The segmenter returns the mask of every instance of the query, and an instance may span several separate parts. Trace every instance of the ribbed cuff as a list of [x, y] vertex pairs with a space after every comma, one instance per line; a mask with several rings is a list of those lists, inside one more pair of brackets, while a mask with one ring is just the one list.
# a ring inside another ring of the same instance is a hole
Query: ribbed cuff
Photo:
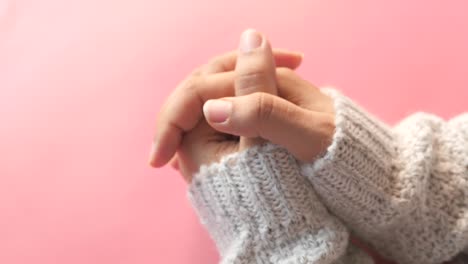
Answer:
[[333, 98], [335, 105], [335, 131], [332, 142], [324, 156], [312, 163], [301, 164], [302, 173], [307, 176], [325, 205], [361, 238], [368, 242], [385, 257], [396, 260], [400, 263], [440, 263], [451, 259], [466, 246], [466, 225], [462, 224], [466, 222], [466, 204], [460, 202], [466, 189], [466, 174], [463, 165], [464, 149], [457, 147], [464, 142], [462, 132], [467, 123], [460, 119], [455, 119], [447, 123], [435, 116], [419, 113], [406, 118], [393, 128], [388, 127], [349, 99], [334, 90], [328, 89], [322, 91]]
[[322, 89], [323, 92], [333, 98], [335, 106], [335, 124], [336, 128], [332, 142], [324, 156], [312, 163], [301, 164], [302, 173], [307, 176], [325, 203], [334, 213], [358, 226], [383, 225], [395, 220], [396, 211], [391, 210], [396, 207], [391, 203], [402, 203], [398, 200], [399, 192], [395, 196], [392, 192], [399, 189], [397, 185], [402, 183], [392, 179], [392, 159], [395, 155], [393, 145], [394, 138], [389, 127], [365, 111], [351, 100], [332, 89]]
[[223, 258], [227, 262], [236, 260], [240, 263], [277, 263], [284, 260], [293, 261], [292, 263], [328, 263], [344, 254], [348, 243], [348, 233], [338, 220], [330, 215], [318, 199], [313, 188], [306, 178], [301, 175], [299, 166], [294, 158], [283, 148], [270, 144], [266, 144], [224, 157], [220, 162], [209, 166], [203, 166], [194, 178], [189, 190], [189, 197], [202, 222], [214, 239]]

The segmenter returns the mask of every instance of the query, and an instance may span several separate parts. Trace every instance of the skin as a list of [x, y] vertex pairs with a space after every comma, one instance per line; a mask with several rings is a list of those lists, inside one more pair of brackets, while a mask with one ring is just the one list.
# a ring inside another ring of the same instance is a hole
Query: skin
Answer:
[[[237, 51], [222, 55], [197, 69], [180, 84], [165, 102], [158, 118], [154, 143], [149, 162], [154, 167], [161, 167], [169, 162], [180, 170], [185, 179], [190, 182], [192, 176], [202, 164], [208, 164], [218, 161], [224, 155], [243, 150], [266, 140], [285, 147], [297, 158], [304, 161], [311, 161], [329, 146], [334, 129], [334, 113], [332, 100], [321, 92], [315, 86], [304, 80], [293, 71], [302, 61], [302, 56], [298, 53], [272, 49], [266, 37], [257, 32], [262, 38], [260, 46], [248, 52]], [[211, 118], [215, 113], [210, 112], [210, 106], [214, 99], [232, 102], [232, 112], [225, 122], [214, 122]], [[242, 34], [248, 34], [249, 29]]]
[[[180, 172], [189, 184], [201, 165], [219, 161], [225, 155], [234, 153], [267, 141], [283, 146], [298, 159], [304, 161], [313, 161], [317, 156], [325, 151], [331, 142], [334, 131], [334, 108], [332, 99], [324, 94], [315, 86], [297, 75], [294, 71], [302, 62], [302, 54], [283, 50], [273, 50], [265, 36], [261, 35], [261, 45], [245, 53], [241, 43], [239, 50], [216, 57], [206, 64], [196, 69], [177, 87], [164, 104], [158, 117], [157, 128], [149, 160], [150, 166], [159, 167], [169, 163]], [[218, 100], [231, 103], [231, 112], [225, 120], [219, 121], [220, 113], [211, 107]], [[391, 264], [354, 238], [351, 242], [367, 250], [379, 264]], [[249, 31], [248, 29], [241, 37], [241, 41]]]
[[[153, 140], [153, 146], [149, 162], [151, 166], [156, 167], [164, 166], [174, 155], [181, 144], [184, 135], [193, 130], [198, 123], [204, 119], [202, 108], [205, 102], [210, 99], [214, 99], [229, 96], [234, 96], [234, 70], [237, 60], [237, 51], [233, 51], [214, 58], [206, 64], [199, 67], [192, 72], [185, 80], [180, 83], [161, 108], [156, 127], [157, 127]], [[302, 56], [298, 53], [279, 50], [273, 50], [274, 58], [276, 65], [293, 69], [299, 66], [302, 61]]]

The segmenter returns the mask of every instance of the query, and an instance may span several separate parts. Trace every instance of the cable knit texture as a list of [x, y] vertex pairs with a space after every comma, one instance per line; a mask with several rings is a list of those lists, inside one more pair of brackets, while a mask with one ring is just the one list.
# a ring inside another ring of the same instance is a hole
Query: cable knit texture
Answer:
[[312, 163], [302, 164], [302, 172], [310, 181], [326, 206], [360, 237], [369, 243], [382, 254], [402, 264], [423, 264], [440, 263], [456, 258], [458, 262], [464, 256], [458, 255], [468, 246], [468, 114], [461, 115], [447, 122], [435, 116], [423, 113], [417, 113], [407, 118], [392, 128], [381, 122], [335, 90], [326, 89], [322, 90], [334, 99], [336, 115], [336, 129], [332, 143], [324, 156]]
[[271, 144], [266, 144], [224, 157], [219, 163], [201, 167], [199, 173], [195, 175], [189, 189], [189, 197], [201, 221], [210, 233], [216, 244], [221, 255], [221, 263], [298, 263], [302, 264], [351, 263], [369, 264], [373, 261], [360, 250], [348, 245], [348, 231], [319, 201], [311, 184], [300, 172], [300, 167], [294, 158], [284, 149]]

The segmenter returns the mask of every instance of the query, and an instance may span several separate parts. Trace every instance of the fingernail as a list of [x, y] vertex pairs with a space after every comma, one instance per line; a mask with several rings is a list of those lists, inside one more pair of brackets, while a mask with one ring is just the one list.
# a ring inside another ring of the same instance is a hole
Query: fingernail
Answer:
[[232, 103], [228, 101], [222, 100], [208, 100], [204, 105], [203, 110], [206, 118], [209, 122], [216, 123], [222, 123], [226, 121], [229, 117], [231, 115], [232, 109]]
[[248, 29], [242, 33], [240, 44], [240, 51], [244, 53], [247, 53], [261, 46], [263, 39], [262, 35], [260, 33], [253, 29]]

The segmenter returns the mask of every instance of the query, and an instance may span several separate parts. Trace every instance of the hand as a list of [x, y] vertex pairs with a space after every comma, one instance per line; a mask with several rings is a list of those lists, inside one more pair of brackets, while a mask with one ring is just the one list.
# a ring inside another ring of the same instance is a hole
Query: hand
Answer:
[[[242, 140], [239, 146], [233, 147], [232, 142], [232, 137], [215, 131], [204, 123], [202, 108], [203, 103], [210, 98], [216, 98], [238, 94], [235, 89], [245, 93], [252, 87], [260, 89], [260, 86], [268, 87], [247, 76], [254, 76], [256, 72], [270, 72], [266, 77], [271, 78], [262, 80], [271, 83], [275, 82], [274, 78], [275, 64], [281, 67], [296, 68], [302, 62], [301, 54], [277, 50], [272, 51], [268, 42], [263, 36], [259, 35], [263, 40], [260, 46], [251, 52], [242, 52], [238, 55], [233, 52], [217, 57], [207, 64], [194, 71], [171, 95], [162, 108], [158, 121], [158, 129], [154, 138], [154, 146], [150, 158], [150, 165], [157, 167], [164, 165], [173, 156], [177, 149], [181, 157], [193, 156], [194, 157], [183, 164], [193, 164], [186, 166], [186, 171], [193, 171], [200, 165], [210, 161], [217, 160], [216, 157], [220, 157], [220, 151], [226, 153], [228, 148], [234, 152], [250, 145], [249, 140]], [[196, 149], [197, 143], [201, 143], [204, 151], [198, 154], [187, 155]], [[239, 79], [234, 90], [234, 79]], [[177, 158], [173, 158], [171, 162], [177, 164]], [[215, 142], [224, 142], [224, 144], [209, 144]], [[232, 71], [235, 66], [237, 71]], [[188, 145], [192, 147], [183, 148]], [[243, 39], [247, 33], [245, 32]]]
[[[216, 100], [208, 100], [204, 106], [204, 111], [208, 124], [218, 131], [238, 136], [249, 138], [259, 137], [286, 148], [299, 160], [307, 162], [313, 161], [317, 156], [324, 152], [331, 143], [335, 128], [333, 100], [324, 94], [317, 88], [308, 82], [300, 78], [294, 71], [284, 68], [278, 68], [276, 72], [278, 96], [271, 94], [258, 92], [249, 95], [234, 97], [226, 97]], [[220, 109], [212, 108], [220, 102], [231, 106], [223, 108], [230, 110], [221, 113]], [[223, 115], [223, 119], [215, 118]]]
[[[159, 129], [155, 137], [156, 150], [152, 154], [150, 162], [153, 166], [162, 166], [171, 158], [180, 146], [183, 129], [190, 132], [200, 120], [202, 116], [197, 111], [206, 99], [243, 94], [235, 92], [234, 86], [239, 87], [239, 84], [255, 88], [240, 89], [256, 93], [238, 97], [225, 97], [220, 100], [232, 103], [232, 112], [225, 121], [219, 120], [221, 112], [216, 107], [216, 101], [206, 102], [204, 107], [205, 115], [210, 125], [214, 128], [225, 133], [248, 137], [262, 137], [285, 147], [298, 158], [305, 161], [313, 160], [317, 155], [325, 150], [331, 139], [334, 129], [334, 114], [332, 100], [307, 81], [303, 80], [291, 70], [298, 66], [300, 62], [300, 56], [287, 56], [283, 53], [274, 52], [275, 61], [277, 66], [276, 73], [276, 89], [269, 88], [267, 84], [275, 81], [268, 80], [268, 74], [274, 77], [273, 71], [266, 70], [273, 67], [265, 65], [251, 70], [242, 70], [242, 65], [249, 67], [253, 62], [246, 64], [241, 61], [248, 58], [240, 56], [235, 73], [231, 71], [235, 63], [235, 59], [230, 59], [231, 63], [226, 63], [232, 67], [224, 67], [225, 72], [216, 74], [204, 79], [204, 85], [192, 85], [185, 97], [179, 100], [174, 95], [182, 95], [188, 89], [178, 88], [171, 96], [163, 108], [158, 124]], [[279, 97], [260, 92], [254, 90], [277, 92]], [[242, 140], [244, 146], [249, 146], [248, 140]], [[199, 125], [207, 130], [206, 124]], [[245, 71], [243, 76], [237, 76], [243, 71]], [[204, 164], [201, 160], [194, 164]], [[269, 60], [263, 60], [264, 65]], [[261, 58], [257, 64], [261, 64]], [[186, 140], [187, 144], [192, 140]], [[199, 159], [206, 155], [200, 155]], [[184, 137], [189, 137], [189, 133]]]

